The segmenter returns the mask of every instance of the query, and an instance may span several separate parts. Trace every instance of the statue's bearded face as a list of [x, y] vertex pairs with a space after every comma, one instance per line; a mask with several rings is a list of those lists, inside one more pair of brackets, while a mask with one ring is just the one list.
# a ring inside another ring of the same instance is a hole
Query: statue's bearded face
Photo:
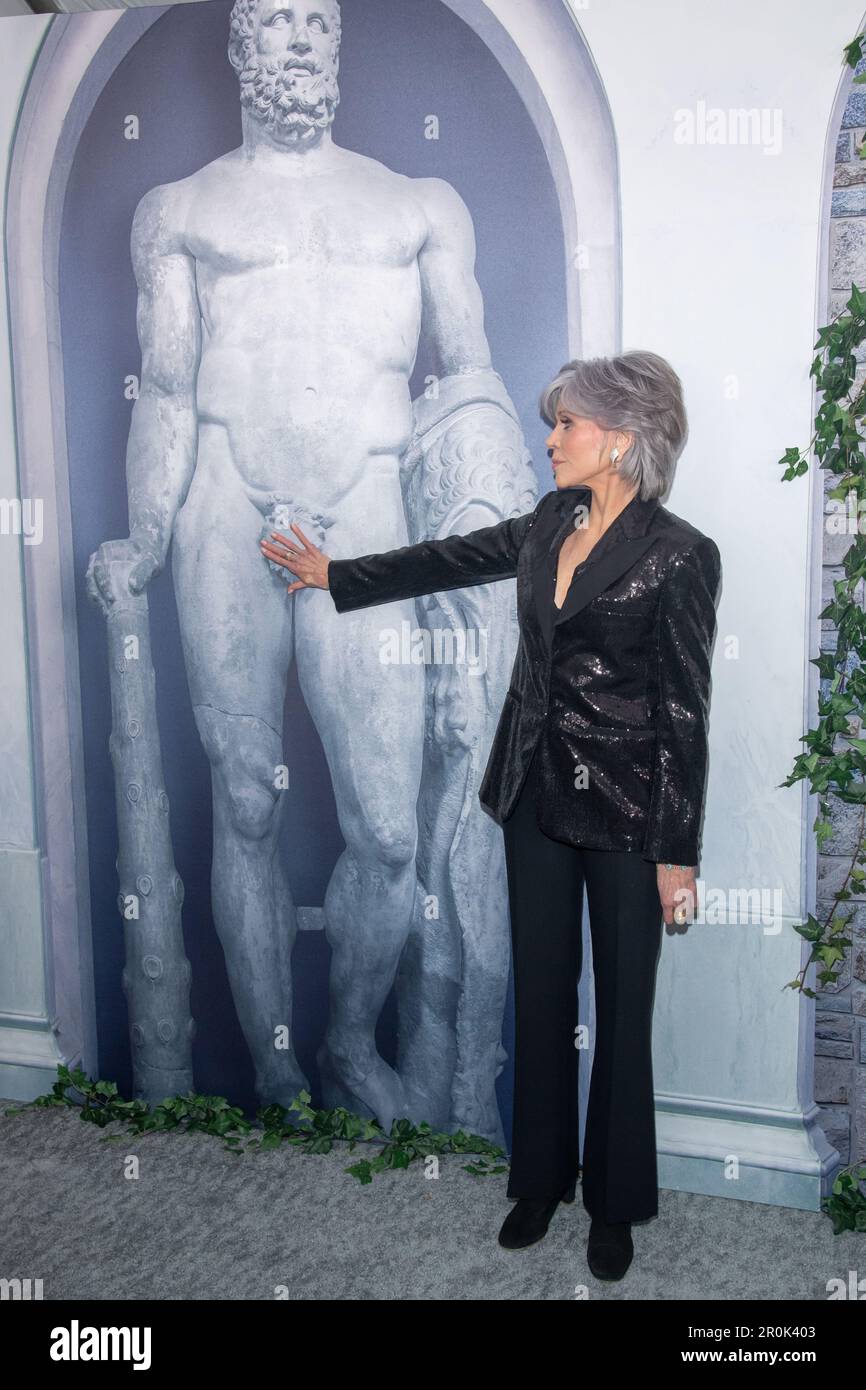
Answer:
[[239, 74], [241, 105], [276, 138], [287, 144], [295, 143], [311, 131], [331, 124], [339, 101], [338, 76], [339, 15], [334, 4], [315, 6], [283, 4], [278, 0], [260, 0], [253, 19], [252, 32], [242, 44]]

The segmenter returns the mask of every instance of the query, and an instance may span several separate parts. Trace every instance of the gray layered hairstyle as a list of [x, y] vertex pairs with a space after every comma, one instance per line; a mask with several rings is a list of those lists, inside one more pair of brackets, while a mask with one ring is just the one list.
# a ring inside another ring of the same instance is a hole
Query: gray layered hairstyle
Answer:
[[648, 351], [633, 351], [610, 358], [579, 359], [566, 363], [540, 396], [540, 414], [553, 427], [560, 409], [593, 419], [601, 428], [633, 433], [633, 441], [616, 466], [625, 483], [637, 487], [643, 500], [665, 495], [672, 484], [677, 462], [689, 434], [680, 378], [665, 358]]

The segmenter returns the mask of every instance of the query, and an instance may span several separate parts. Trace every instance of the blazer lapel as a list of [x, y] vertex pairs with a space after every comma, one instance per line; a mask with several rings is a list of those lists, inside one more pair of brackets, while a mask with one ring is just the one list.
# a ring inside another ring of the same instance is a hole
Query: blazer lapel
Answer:
[[615, 582], [634, 565], [655, 541], [654, 535], [619, 540], [608, 552], [580, 574], [574, 576], [561, 610], [557, 612], [551, 600], [550, 604], [554, 614], [554, 627], [572, 618], [593, 599]]
[[558, 554], [559, 543], [574, 526], [573, 504], [567, 510], [563, 508], [562, 499], [552, 493], [550, 508], [544, 529], [538, 539], [537, 549], [532, 566], [532, 584], [538, 620], [544, 633], [550, 639], [555, 609], [552, 600], [551, 556], [555, 550]]
[[553, 602], [552, 555], [558, 556], [561, 544], [574, 524], [574, 510], [590, 491], [584, 488], [565, 489], [554, 498], [551, 506], [549, 527], [541, 535], [532, 570], [533, 587], [537, 614], [543, 632], [551, 640], [554, 627], [572, 618], [594, 598], [615, 582], [635, 564], [654, 542], [656, 537], [648, 532], [657, 507], [657, 500], [633, 499], [622, 515], [622, 523], [615, 534], [604, 535], [598, 543], [600, 552], [595, 559], [592, 552], [584, 570], [574, 575], [561, 610], [557, 610]]

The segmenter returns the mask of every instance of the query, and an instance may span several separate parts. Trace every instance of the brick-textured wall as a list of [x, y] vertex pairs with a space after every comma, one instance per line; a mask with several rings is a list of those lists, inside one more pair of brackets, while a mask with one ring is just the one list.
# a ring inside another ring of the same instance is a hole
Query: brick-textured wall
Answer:
[[[842, 906], [856, 911], [848, 932], [853, 942], [836, 985], [820, 992], [816, 1005], [815, 1094], [828, 1140], [837, 1148], [845, 1164], [866, 1160], [866, 893]], [[829, 315], [835, 315], [847, 302], [852, 282], [866, 289], [866, 163], [856, 152], [866, 136], [866, 85], [852, 88], [837, 140], [830, 226], [829, 269]], [[866, 821], [862, 810], [830, 798], [833, 833], [818, 861], [816, 917], [824, 922], [832, 906], [832, 895], [841, 886]], [[850, 534], [830, 534], [825, 528], [823, 540], [823, 607], [833, 599], [833, 580], [843, 577], [842, 560], [854, 537]], [[821, 622], [821, 650], [835, 650], [836, 633], [830, 621]], [[866, 377], [866, 344], [858, 352], [858, 384]], [[832, 475], [824, 474], [825, 493], [835, 485]], [[859, 63], [856, 72], [866, 71], [866, 62]], [[855, 734], [864, 732], [852, 725]]]

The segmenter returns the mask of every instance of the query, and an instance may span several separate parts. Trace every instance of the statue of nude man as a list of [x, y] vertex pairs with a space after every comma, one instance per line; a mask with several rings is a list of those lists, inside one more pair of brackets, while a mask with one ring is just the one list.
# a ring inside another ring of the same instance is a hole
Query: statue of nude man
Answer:
[[[236, 0], [228, 52], [240, 80], [243, 144], [182, 180], [150, 189], [137, 206], [131, 236], [142, 366], [140, 395], [133, 409], [127, 456], [131, 548], [140, 556], [129, 583], [138, 592], [164, 567], [170, 549], [185, 661], [197, 727], [211, 765], [214, 812], [212, 902], [240, 1024], [254, 1060], [257, 1096], [286, 1105], [308, 1083], [291, 1048], [275, 1048], [275, 1030], [291, 1025], [291, 955], [296, 927], [291, 893], [276, 849], [285, 794], [276, 775], [283, 764], [283, 712], [288, 668], [294, 658], [304, 698], [323, 742], [346, 848], [334, 869], [323, 907], [332, 954], [329, 1022], [319, 1064], [348, 1107], [378, 1116], [385, 1129], [406, 1110], [400, 1076], [378, 1055], [373, 1034], [407, 938], [415, 893], [416, 807], [424, 746], [424, 666], [379, 662], [383, 608], [338, 615], [327, 592], [287, 593], [287, 573], [261, 554], [259, 539], [296, 522], [334, 557], [377, 552], [409, 543], [399, 469], [414, 423], [409, 385], [424, 311], [442, 376], [490, 368], [470, 215], [454, 189], [439, 178], [408, 178], [333, 142], [340, 31], [338, 0]], [[395, 621], [416, 622], [413, 600], [394, 605]]]

